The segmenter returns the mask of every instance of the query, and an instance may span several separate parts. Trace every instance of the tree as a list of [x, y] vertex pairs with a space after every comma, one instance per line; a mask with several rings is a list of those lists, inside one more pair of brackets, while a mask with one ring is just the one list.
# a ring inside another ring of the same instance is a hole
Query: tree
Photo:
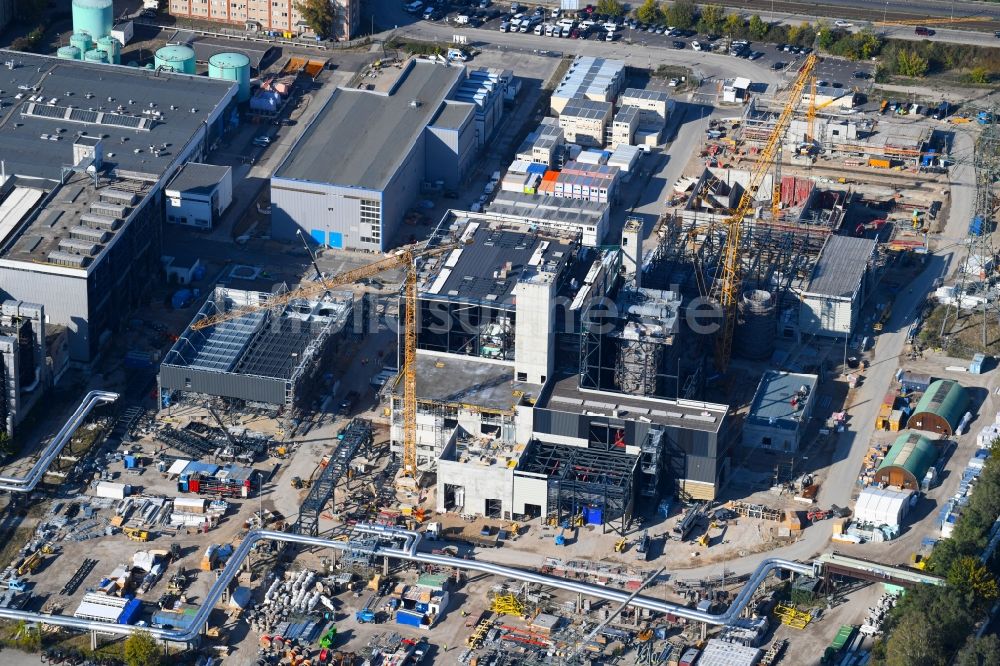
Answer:
[[697, 13], [697, 7], [689, 0], [678, 0], [665, 10], [665, 16], [667, 23], [674, 27], [681, 29], [689, 29], [694, 26]]
[[769, 30], [769, 25], [762, 20], [760, 16], [755, 14], [750, 17], [749, 22], [748, 29], [751, 37], [757, 40], [760, 40], [765, 38]]
[[865, 29], [859, 33], [856, 33], [854, 37], [858, 45], [858, 56], [860, 59], [867, 60], [876, 56], [881, 52], [883, 41], [879, 36], [869, 29]]
[[1000, 666], [1000, 638], [992, 634], [979, 638], [971, 637], [959, 653], [956, 660], [956, 666]]
[[927, 59], [922, 57], [915, 51], [905, 49], [898, 52], [896, 60], [896, 69], [898, 74], [908, 77], [920, 78], [926, 75], [929, 67], [929, 63]]
[[624, 5], [618, 0], [599, 0], [597, 7], [597, 14], [604, 14], [615, 18], [623, 16], [626, 13]]
[[742, 16], [736, 13], [731, 13], [726, 16], [723, 27], [723, 33], [731, 37], [739, 37], [743, 35], [745, 25]]
[[295, 7], [301, 14], [303, 20], [316, 35], [323, 37], [328, 36], [332, 31], [334, 19], [335, 18], [332, 3], [327, 0], [303, 0], [300, 2], [296, 2]]
[[991, 78], [989, 70], [985, 67], [980, 66], [972, 68], [968, 75], [969, 81], [975, 84], [988, 84]]
[[658, 23], [662, 22], [663, 14], [657, 0], [646, 0], [638, 9], [636, 14], [639, 21], [646, 23]]
[[149, 632], [143, 631], [136, 631], [129, 636], [124, 645], [124, 656], [127, 666], [157, 666], [161, 663], [162, 653], [160, 646]]
[[702, 10], [698, 25], [699, 30], [707, 34], [718, 34], [722, 32], [725, 19], [725, 11], [723, 7], [718, 5], [706, 5]]
[[970, 556], [964, 556], [954, 561], [946, 577], [948, 584], [973, 596], [977, 610], [982, 611], [989, 607], [1000, 595], [997, 582], [986, 566], [981, 564], [978, 558]]

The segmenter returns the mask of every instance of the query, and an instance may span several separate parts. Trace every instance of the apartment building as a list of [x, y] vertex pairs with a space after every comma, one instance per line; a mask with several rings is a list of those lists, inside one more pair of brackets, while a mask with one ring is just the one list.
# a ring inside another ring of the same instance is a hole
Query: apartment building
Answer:
[[[295, 6], [299, 0], [169, 0], [169, 13], [176, 17], [212, 21], [242, 26], [248, 31], [277, 32], [289, 37], [313, 34], [311, 30]], [[330, 0], [334, 10], [334, 25], [330, 36], [339, 41], [349, 39], [356, 34], [359, 28], [361, 9], [359, 0]]]

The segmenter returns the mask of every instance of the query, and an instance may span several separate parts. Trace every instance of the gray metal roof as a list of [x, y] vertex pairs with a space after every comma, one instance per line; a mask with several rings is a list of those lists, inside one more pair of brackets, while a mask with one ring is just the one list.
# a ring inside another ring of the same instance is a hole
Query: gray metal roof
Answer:
[[[788, 427], [797, 428], [806, 403], [815, 393], [818, 380], [817, 375], [770, 371], [763, 374], [749, 411], [748, 420], [777, 427]], [[790, 403], [804, 385], [807, 390], [803, 400], [801, 399], [802, 410]]]
[[175, 190], [184, 193], [191, 193], [209, 195], [226, 177], [232, 167], [195, 163], [189, 163], [184, 165], [175, 177], [167, 186], [167, 190]]
[[446, 129], [460, 129], [475, 112], [475, 106], [470, 103], [447, 101], [442, 107], [440, 111], [433, 121], [432, 126], [437, 128]]
[[622, 104], [626, 98], [634, 98], [648, 100], [653, 100], [665, 102], [669, 100], [669, 94], [663, 91], [652, 89], [628, 88], [622, 94]]
[[578, 376], [574, 374], [549, 380], [542, 394], [535, 404], [536, 408], [579, 414], [586, 412], [632, 420], [646, 420], [661, 425], [708, 432], [719, 432], [728, 411], [728, 406], [720, 404], [637, 396], [605, 391], [585, 390], [580, 388]]
[[[105, 160], [123, 170], [159, 176], [173, 165], [177, 155], [236, 84], [207, 78], [154, 72], [143, 69], [66, 60], [11, 51], [0, 50], [0, 61], [16, 63], [14, 68], [0, 67], [0, 151], [8, 173], [57, 180], [62, 166], [73, 162], [72, 142], [78, 132], [93, 136], [104, 135]], [[149, 150], [150, 145], [160, 146], [165, 143], [169, 146], [158, 157]], [[143, 111], [158, 110], [163, 117], [155, 120]]]
[[613, 104], [609, 102], [605, 102], [586, 98], [575, 98], [568, 101], [562, 112], [560, 113], [560, 117], [573, 117], [593, 119], [604, 118], [610, 116], [613, 109]]
[[597, 58], [590, 56], [578, 56], [572, 63], [566, 74], [553, 93], [553, 97], [562, 98], [571, 98], [590, 95], [609, 97], [624, 75], [625, 62], [620, 60]]
[[[438, 285], [433, 293], [441, 297], [489, 302], [498, 306], [513, 303], [513, 289], [522, 276], [537, 269], [529, 264], [537, 250], [541, 252], [537, 268], [545, 267], [558, 273], [565, 265], [574, 247], [571, 243], [516, 231], [493, 229], [485, 225], [480, 225], [473, 235], [471, 243], [451, 253], [438, 271], [439, 276], [449, 271], [442, 285]], [[437, 280], [429, 280], [433, 285]]]
[[834, 297], [851, 298], [858, 291], [870, 259], [874, 253], [877, 242], [871, 239], [832, 235], [826, 241], [814, 269], [805, 293]]
[[337, 90], [295, 144], [287, 157], [275, 173], [275, 177], [361, 188], [378, 191], [384, 189], [420, 135], [464, 75], [463, 67], [426, 62], [412, 61], [390, 94], [342, 88]]

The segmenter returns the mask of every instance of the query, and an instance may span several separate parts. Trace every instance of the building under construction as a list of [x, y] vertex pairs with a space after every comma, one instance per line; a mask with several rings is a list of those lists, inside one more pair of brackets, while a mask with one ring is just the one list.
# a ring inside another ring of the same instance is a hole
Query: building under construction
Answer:
[[[159, 377], [161, 405], [165, 406], [187, 398], [220, 397], [244, 404], [274, 407], [300, 406], [311, 397], [335, 350], [353, 309], [352, 292], [327, 292], [321, 299], [311, 300], [298, 299], [273, 310], [265, 307], [203, 329], [187, 328], [161, 362]], [[219, 286], [200, 309], [192, 322], [248, 305], [264, 305], [273, 294], [233, 289]]]
[[[676, 359], [680, 301], [669, 291], [643, 288], [637, 269], [641, 264], [641, 228], [627, 224], [621, 247], [581, 248], [577, 237], [471, 214], [446, 219], [441, 228], [460, 240], [458, 248], [422, 264], [418, 279], [419, 312], [416, 369], [418, 469], [436, 472], [438, 510], [508, 518], [540, 516], [559, 521], [587, 510], [599, 522], [620, 530], [629, 521], [635, 501], [654, 502], [663, 494], [681, 491], [697, 497], [714, 497], [725, 481], [731, 437], [727, 406], [677, 398]], [[392, 447], [401, 453], [403, 412], [401, 380], [392, 391]], [[559, 474], [542, 472], [560, 459]], [[596, 312], [620, 311], [600, 322]]]
[[[808, 117], [808, 99], [799, 107], [798, 115], [790, 121], [783, 143], [788, 155], [821, 153], [827, 156], [843, 160], [849, 166], [869, 165], [874, 166], [917, 166], [931, 150], [939, 157], [948, 153], [948, 144], [934, 136], [932, 130], [922, 124], [880, 124], [877, 118], [862, 118], [841, 114], [841, 108], [837, 103], [842, 97], [834, 97], [825, 101], [818, 95], [815, 116], [811, 123]], [[744, 107], [737, 138], [752, 150], [766, 142], [776, 125], [782, 109], [769, 107], [755, 97]]]

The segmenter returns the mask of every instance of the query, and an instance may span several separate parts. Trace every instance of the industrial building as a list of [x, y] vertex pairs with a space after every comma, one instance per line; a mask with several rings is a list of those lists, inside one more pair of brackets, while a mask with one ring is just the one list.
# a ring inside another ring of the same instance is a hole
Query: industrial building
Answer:
[[970, 400], [966, 389], [954, 380], [938, 380], [931, 383], [917, 404], [908, 420], [909, 427], [915, 429], [939, 434], [948, 438], [954, 434], [968, 408]]
[[[678, 490], [696, 497], [714, 497], [725, 482], [733, 436], [726, 406], [656, 395], [665, 378], [674, 392], [677, 377], [669, 377], [674, 329], [661, 320], [665, 307], [676, 315], [679, 304], [672, 295], [633, 286], [621, 298], [634, 305], [623, 309], [622, 323], [609, 332], [592, 329], [581, 335], [578, 322], [587, 317], [589, 306], [617, 293], [621, 285], [622, 251], [584, 247], [570, 234], [519, 222], [472, 215], [448, 218], [441, 225], [462, 247], [425, 263], [420, 269], [417, 353], [417, 466], [435, 470], [438, 510], [506, 517], [540, 517], [560, 521], [589, 507], [592, 521], [620, 531], [630, 521], [637, 501], [654, 502], [661, 494]], [[626, 348], [623, 374], [610, 371], [608, 385], [593, 384], [592, 369], [582, 370], [575, 361], [588, 358], [582, 349], [600, 337], [610, 359], [613, 347]], [[402, 435], [402, 387], [397, 383], [392, 392], [392, 447], [399, 452]], [[640, 251], [637, 228], [629, 242], [633, 272]], [[647, 344], [666, 348], [647, 354], [641, 347]]]
[[[250, 404], [286, 407], [300, 406], [310, 400], [320, 383], [319, 377], [326, 369], [353, 311], [351, 292], [329, 292], [322, 299], [313, 301], [296, 300], [276, 310], [261, 309], [207, 328], [185, 330], [164, 357], [159, 369], [159, 388], [162, 405], [168, 405], [189, 398], [219, 397]], [[210, 316], [248, 305], [265, 303], [271, 294], [219, 286], [196, 314], [193, 323]]]
[[[316, 35], [303, 17], [296, 0], [254, 0], [199, 3], [192, 0], [170, 0], [168, 6], [169, 14], [177, 18], [209, 21], [238, 26], [250, 32], [264, 32], [288, 39]], [[361, 5], [359, 0], [331, 0], [334, 19], [329, 35], [323, 35], [338, 41], [348, 40], [360, 33]]]
[[[466, 175], [477, 151], [494, 130], [503, 107], [503, 76], [489, 72], [467, 78], [465, 67], [411, 59], [386, 92], [339, 88], [298, 140], [271, 179], [272, 233], [278, 239], [294, 239], [299, 228], [319, 245], [381, 252], [389, 248], [407, 210], [416, 202], [424, 186], [455, 189]], [[471, 96], [473, 102], [460, 101]]]
[[566, 144], [565, 135], [556, 118], [546, 117], [541, 120], [541, 124], [526, 137], [517, 151], [515, 159], [544, 165], [548, 168], [555, 168], [559, 163], [563, 149]]
[[166, 189], [166, 218], [168, 222], [186, 225], [205, 230], [211, 230], [232, 201], [232, 167], [193, 163], [188, 163], [181, 168]]
[[597, 246], [603, 241], [610, 223], [610, 204], [606, 202], [575, 199], [562, 196], [528, 194], [521, 192], [512, 192], [500, 191], [482, 213], [485, 218], [499, 220], [515, 220], [520, 223], [538, 224], [538, 228], [579, 235], [580, 244], [590, 247]]
[[614, 107], [612, 103], [577, 97], [567, 101], [558, 117], [559, 125], [563, 130], [567, 142], [585, 146], [603, 147], [605, 145], [609, 126], [613, 116]]
[[5, 433], [12, 437], [17, 426], [29, 413], [43, 395], [52, 380], [52, 368], [48, 359], [45, 309], [40, 305], [8, 300], [0, 307], [0, 349], [3, 389], [0, 395], [0, 422]]
[[919, 491], [928, 472], [939, 456], [937, 447], [931, 439], [917, 432], [902, 432], [875, 471], [872, 483], [884, 486], [891, 486], [899, 489]]
[[626, 65], [624, 61], [584, 56], [576, 56], [563, 78], [554, 90], [550, 99], [550, 107], [553, 114], [559, 116], [570, 101], [579, 98], [602, 102], [614, 102], [618, 97], [624, 83]]
[[151, 275], [159, 274], [164, 188], [184, 163], [203, 160], [208, 150], [225, 131], [238, 86], [234, 82], [96, 64], [6, 51], [0, 54], [10, 65], [0, 70], [0, 90], [24, 92], [6, 97], [8, 122], [0, 125], [0, 147], [6, 180], [0, 188], [0, 283], [6, 297], [42, 305], [49, 324], [67, 327], [70, 359], [85, 363], [93, 360], [145, 293]]
[[872, 287], [877, 241], [871, 239], [832, 235], [827, 238], [808, 283], [801, 289], [801, 306], [799, 312], [799, 327], [803, 334], [841, 338], [849, 336], [854, 330], [864, 303]]
[[743, 426], [742, 442], [744, 446], [771, 449], [783, 452], [797, 452], [809, 423], [816, 400], [817, 375], [792, 373], [780, 371], [766, 371], [761, 378]]

